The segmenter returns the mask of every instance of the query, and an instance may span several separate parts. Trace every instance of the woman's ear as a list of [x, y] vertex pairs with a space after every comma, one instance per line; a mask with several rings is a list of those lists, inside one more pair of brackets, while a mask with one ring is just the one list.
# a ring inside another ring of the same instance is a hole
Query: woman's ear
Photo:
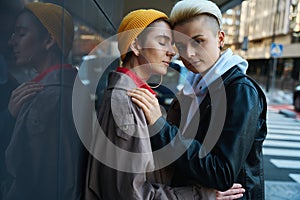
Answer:
[[218, 44], [220, 49], [222, 49], [222, 48], [224, 45], [225, 39], [225, 35], [224, 30], [223, 32], [222, 30], [218, 32]]
[[136, 39], [132, 41], [130, 45], [130, 48], [133, 53], [138, 57], [140, 55], [140, 51], [141, 47], [139, 43], [138, 39]]
[[46, 49], [48, 50], [53, 46], [57, 43], [56, 42], [53, 36], [49, 34], [49, 35], [46, 40]]

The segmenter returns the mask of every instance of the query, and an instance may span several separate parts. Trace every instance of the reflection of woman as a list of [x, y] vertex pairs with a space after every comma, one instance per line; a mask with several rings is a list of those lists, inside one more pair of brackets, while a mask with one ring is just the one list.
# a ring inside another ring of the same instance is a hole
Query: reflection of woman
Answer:
[[[19, 15], [16, 21], [14, 34], [11, 39], [17, 65], [29, 65], [34, 67], [39, 74], [26, 86], [35, 88], [34, 83], [39, 83], [44, 86], [41, 91], [22, 105], [17, 115], [16, 123], [11, 140], [6, 152], [6, 162], [8, 170], [12, 180], [9, 189], [5, 194], [4, 199], [12, 200], [27, 199], [35, 200], [36, 199], [50, 200], [57, 199], [80, 199], [85, 166], [85, 151], [78, 136], [73, 122], [71, 102], [73, 82], [77, 74], [77, 70], [68, 64], [64, 64], [64, 59], [68, 54], [72, 46], [74, 30], [72, 18], [68, 12], [61, 7], [53, 4], [36, 2], [27, 4], [24, 9]], [[19, 98], [16, 93], [14, 98]]]

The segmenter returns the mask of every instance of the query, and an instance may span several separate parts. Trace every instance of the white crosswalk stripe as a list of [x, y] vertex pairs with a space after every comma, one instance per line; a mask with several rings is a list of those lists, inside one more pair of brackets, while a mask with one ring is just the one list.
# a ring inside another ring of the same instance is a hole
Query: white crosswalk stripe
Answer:
[[284, 129], [288, 128], [290, 130], [298, 130], [300, 133], [300, 126], [297, 126], [299, 125], [294, 123], [294, 126], [282, 124], [278, 124], [278, 123], [276, 124], [270, 124], [268, 125], [268, 129]]
[[266, 155], [278, 156], [287, 157], [295, 157], [300, 158], [300, 150], [292, 150], [286, 149], [272, 148], [264, 147], [263, 150], [263, 154]]
[[271, 164], [272, 163], [277, 167], [281, 168], [296, 169], [300, 169], [300, 160], [292, 160], [276, 159], [270, 159]]
[[268, 129], [268, 133], [277, 133], [286, 134], [299, 135], [300, 137], [300, 131], [290, 130], [286, 130], [272, 129]]
[[264, 146], [273, 147], [282, 147], [295, 148], [299, 148], [300, 146], [300, 142], [285, 141], [271, 140], [267, 140], [264, 142]]
[[275, 134], [267, 134], [266, 140], [281, 140], [296, 141], [300, 141], [300, 137], [296, 135], [291, 135]]
[[300, 174], [291, 174], [293, 173], [289, 174], [289, 176], [297, 182], [300, 183]]

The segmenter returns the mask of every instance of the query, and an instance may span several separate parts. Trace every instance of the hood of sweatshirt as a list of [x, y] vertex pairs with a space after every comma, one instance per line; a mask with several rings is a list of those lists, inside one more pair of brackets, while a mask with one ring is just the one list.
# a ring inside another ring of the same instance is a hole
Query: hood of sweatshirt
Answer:
[[248, 62], [244, 59], [241, 57], [237, 55], [233, 55], [232, 49], [228, 49], [222, 53], [220, 57], [217, 61], [203, 77], [202, 77], [200, 73], [196, 74], [192, 72], [189, 72], [187, 76], [187, 80], [183, 88], [183, 92], [186, 96], [187, 95], [205, 96], [209, 85], [224, 74], [224, 73], [230, 69], [235, 66], [239, 67], [243, 73], [246, 73], [246, 71], [248, 67]]

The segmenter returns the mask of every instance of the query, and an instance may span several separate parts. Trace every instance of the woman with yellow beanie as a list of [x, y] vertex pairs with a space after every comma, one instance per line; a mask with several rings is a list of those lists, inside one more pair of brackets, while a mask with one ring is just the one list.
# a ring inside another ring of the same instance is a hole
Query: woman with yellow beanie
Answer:
[[[12, 110], [16, 110], [17, 119], [10, 143], [6, 151], [6, 166], [11, 178], [11, 183], [4, 196], [4, 200], [32, 200], [81, 199], [84, 180], [87, 154], [79, 138], [73, 121], [72, 110], [72, 90], [74, 81], [78, 71], [69, 64], [65, 64], [65, 59], [72, 47], [74, 31], [71, 15], [62, 7], [51, 3], [34, 2], [27, 4], [17, 18], [15, 25], [15, 31], [11, 40], [16, 62], [20, 66], [28, 65], [34, 67], [39, 74], [31, 82], [25, 83], [21, 88], [17, 88], [12, 95], [11, 104]], [[35, 90], [35, 95], [25, 102], [22, 102], [26, 95]], [[19, 101], [23, 104], [20, 108], [15, 108]]]
[[159, 11], [151, 9], [142, 9], [133, 11], [124, 17], [118, 29], [118, 47], [121, 54], [122, 65], [118, 67], [116, 71], [109, 74], [109, 79], [107, 88], [102, 100], [99, 111], [98, 119], [100, 127], [92, 141], [93, 141], [91, 153], [94, 155], [89, 158], [87, 173], [85, 200], [98, 200], [102, 199], [109, 200], [132, 200], [136, 199], [141, 200], [160, 199], [193, 199], [192, 196], [201, 196], [201, 190], [194, 187], [178, 188], [171, 188], [163, 184], [157, 183], [167, 183], [167, 176], [161, 171], [156, 171], [149, 138], [150, 134], [145, 117], [142, 110], [136, 105], [131, 100], [127, 94], [127, 90], [139, 87], [144, 88], [154, 95], [156, 94], [146, 82], [152, 74], [161, 75], [165, 75], [170, 62], [175, 53], [172, 44], [172, 32], [166, 15]]

